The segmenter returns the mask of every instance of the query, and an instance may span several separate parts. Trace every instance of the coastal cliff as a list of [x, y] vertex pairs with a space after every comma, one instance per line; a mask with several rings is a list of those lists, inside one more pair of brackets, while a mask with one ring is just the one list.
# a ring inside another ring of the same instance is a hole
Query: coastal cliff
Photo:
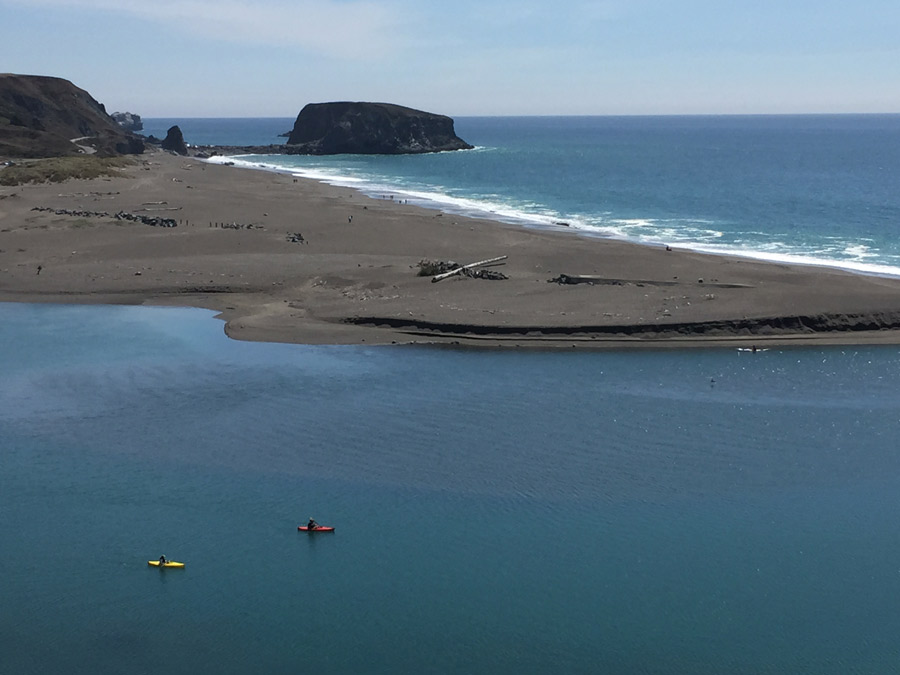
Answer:
[[453, 120], [449, 117], [392, 104], [360, 102], [309, 103], [300, 112], [287, 141], [285, 151], [294, 154], [414, 154], [473, 148], [455, 134]]
[[124, 130], [88, 92], [61, 78], [0, 73], [0, 156], [30, 158], [55, 157], [83, 154], [97, 154], [103, 156], [142, 153], [144, 148], [143, 140]]

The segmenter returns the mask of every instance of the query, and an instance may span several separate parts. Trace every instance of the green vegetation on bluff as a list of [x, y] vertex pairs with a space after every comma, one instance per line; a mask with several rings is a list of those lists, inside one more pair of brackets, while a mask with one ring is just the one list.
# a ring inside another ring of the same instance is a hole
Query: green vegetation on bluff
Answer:
[[0, 170], [0, 185], [13, 186], [31, 183], [57, 183], [72, 179], [92, 179], [104, 176], [116, 175], [121, 168], [131, 165], [134, 160], [124, 157], [74, 156], [22, 161]]

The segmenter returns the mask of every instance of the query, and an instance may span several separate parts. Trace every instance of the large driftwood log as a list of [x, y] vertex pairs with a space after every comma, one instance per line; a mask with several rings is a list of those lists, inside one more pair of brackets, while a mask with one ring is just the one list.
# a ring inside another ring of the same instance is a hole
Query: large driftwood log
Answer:
[[434, 276], [431, 281], [434, 283], [446, 278], [456, 275], [467, 269], [497, 262], [507, 259], [507, 255], [501, 256], [472, 263], [462, 266], [450, 271]]

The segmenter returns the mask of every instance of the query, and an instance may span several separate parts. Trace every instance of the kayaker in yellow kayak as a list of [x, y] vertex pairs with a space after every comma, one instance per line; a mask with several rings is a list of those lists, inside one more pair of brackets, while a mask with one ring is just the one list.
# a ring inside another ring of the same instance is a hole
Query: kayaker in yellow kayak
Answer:
[[167, 562], [167, 560], [165, 556], [163, 555], [161, 555], [159, 559], [160, 566], [162, 566], [166, 564]]

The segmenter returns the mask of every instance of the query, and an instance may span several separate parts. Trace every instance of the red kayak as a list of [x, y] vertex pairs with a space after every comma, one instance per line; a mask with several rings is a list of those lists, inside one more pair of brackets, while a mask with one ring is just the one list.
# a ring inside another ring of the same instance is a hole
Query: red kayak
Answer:
[[311, 532], [334, 532], [335, 528], [334, 527], [320, 526], [311, 529], [307, 526], [298, 526], [298, 530], [302, 531]]

